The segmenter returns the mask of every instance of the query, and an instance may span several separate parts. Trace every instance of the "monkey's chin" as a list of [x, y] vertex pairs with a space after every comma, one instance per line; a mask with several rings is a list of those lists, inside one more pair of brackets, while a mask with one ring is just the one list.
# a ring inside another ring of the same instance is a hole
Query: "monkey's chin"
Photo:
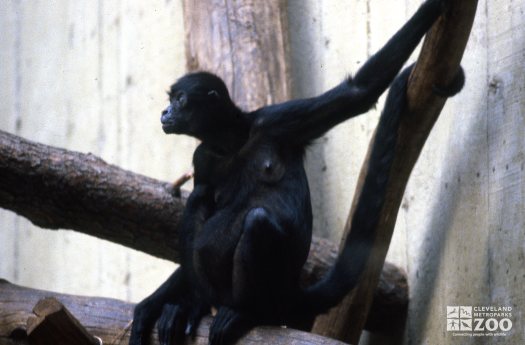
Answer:
[[163, 123], [162, 128], [165, 134], [178, 134], [179, 132], [178, 130], [177, 132], [177, 127], [172, 124], [164, 124]]

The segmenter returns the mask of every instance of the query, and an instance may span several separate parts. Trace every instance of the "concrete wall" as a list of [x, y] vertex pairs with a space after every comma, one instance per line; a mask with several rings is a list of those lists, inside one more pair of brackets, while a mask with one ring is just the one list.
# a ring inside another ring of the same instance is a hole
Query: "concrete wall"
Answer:
[[[157, 121], [167, 100], [166, 91], [173, 80], [184, 72], [183, 28], [180, 2], [152, 1], [47, 1], [1, 1], [0, 6], [1, 43], [0, 78], [1, 105], [0, 128], [39, 142], [98, 155], [110, 162], [139, 173], [166, 180], [173, 180], [191, 168], [191, 153], [195, 143], [193, 139], [180, 138], [176, 142], [162, 133]], [[20, 284], [70, 293], [116, 297], [136, 301], [153, 291], [173, 270], [174, 264], [158, 260], [113, 244], [69, 231], [50, 232], [36, 229], [26, 220], [0, 210], [0, 261], [0, 276]]]
[[[463, 63], [468, 78], [464, 91], [449, 102], [434, 129], [408, 185], [388, 259], [408, 269], [411, 301], [405, 344], [523, 344], [525, 340], [525, 297], [522, 286], [525, 282], [525, 201], [525, 121], [525, 3], [514, 0], [479, 0], [478, 13]], [[164, 92], [172, 80], [184, 72], [183, 31], [180, 1], [102, 1], [3, 1], [0, 6], [0, 128], [40, 142], [96, 154], [111, 162], [147, 175], [168, 180], [175, 178], [190, 168], [190, 154], [194, 140], [162, 136], [157, 117], [166, 100]], [[34, 229], [26, 220], [0, 210], [0, 277], [25, 285], [71, 293], [110, 296], [137, 301], [149, 293], [172, 271], [174, 265], [118, 246], [68, 231], [51, 232]], [[288, 0], [294, 91], [296, 98], [321, 93], [353, 72], [399, 28], [418, 7], [420, 1], [356, 0]], [[334, 129], [309, 149], [307, 167], [312, 189], [316, 232], [336, 239], [344, 224], [367, 143], [377, 121], [377, 110]], [[446, 305], [478, 305], [513, 306], [513, 327], [506, 337], [488, 338], [453, 337], [446, 329]]]

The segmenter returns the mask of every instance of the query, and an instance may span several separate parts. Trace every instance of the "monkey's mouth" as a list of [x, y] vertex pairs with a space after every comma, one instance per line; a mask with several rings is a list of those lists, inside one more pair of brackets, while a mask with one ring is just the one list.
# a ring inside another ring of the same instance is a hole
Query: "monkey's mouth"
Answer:
[[161, 120], [162, 128], [163, 130], [166, 134], [173, 133], [175, 132], [178, 126], [177, 125], [177, 121], [174, 120], [174, 119], [163, 115], [160, 120]]
[[167, 134], [176, 133], [177, 131], [177, 127], [175, 123], [163, 123], [162, 126], [163, 131]]

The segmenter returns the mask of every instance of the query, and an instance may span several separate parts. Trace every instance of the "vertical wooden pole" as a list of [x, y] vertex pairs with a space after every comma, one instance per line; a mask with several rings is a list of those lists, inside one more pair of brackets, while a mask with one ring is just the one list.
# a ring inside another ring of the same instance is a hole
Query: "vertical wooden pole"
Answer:
[[232, 98], [242, 109], [249, 110], [268, 104], [285, 101], [290, 98], [290, 89], [288, 59], [288, 42], [286, 2], [278, 0], [263, 1], [247, 0], [210, 0], [200, 1], [184, 0], [184, 15], [186, 34], [186, 50], [188, 71], [203, 70], [212, 72], [224, 79], [231, 93]]

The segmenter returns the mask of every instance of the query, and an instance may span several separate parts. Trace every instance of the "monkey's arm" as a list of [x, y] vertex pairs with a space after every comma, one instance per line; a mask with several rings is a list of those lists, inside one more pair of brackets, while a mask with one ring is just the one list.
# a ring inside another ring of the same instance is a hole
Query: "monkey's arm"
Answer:
[[270, 133], [277, 137], [282, 137], [300, 144], [306, 143], [320, 136], [333, 127], [345, 120], [368, 111], [376, 102], [379, 97], [388, 87], [425, 34], [443, 11], [446, 0], [427, 0], [402, 28], [374, 55], [359, 69], [354, 78], [349, 78], [339, 85], [319, 96], [301, 100], [295, 100], [263, 108], [256, 112], [257, 119], [255, 123], [255, 129], [260, 129]]
[[[203, 185], [196, 185], [187, 202], [185, 210], [178, 229], [181, 241], [182, 265], [154, 292], [135, 307], [133, 322], [130, 339], [130, 345], [143, 345], [148, 344], [148, 340], [155, 323], [159, 318], [159, 338], [163, 341], [172, 336], [172, 325], [179, 322], [181, 327], [176, 327], [179, 333], [185, 332], [193, 333], [196, 329], [201, 318], [206, 312], [206, 307], [193, 301], [192, 288], [188, 278], [192, 271], [191, 250], [194, 234], [201, 228], [212, 209], [212, 199], [210, 189]], [[182, 336], [178, 334], [178, 339]]]

